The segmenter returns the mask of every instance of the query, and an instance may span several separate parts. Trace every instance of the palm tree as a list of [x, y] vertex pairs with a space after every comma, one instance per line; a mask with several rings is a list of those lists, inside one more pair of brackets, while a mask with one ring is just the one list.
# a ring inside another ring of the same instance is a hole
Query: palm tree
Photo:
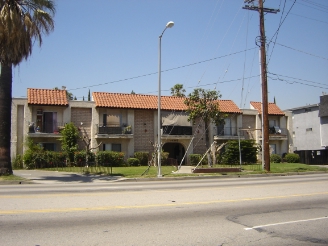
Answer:
[[183, 84], [178, 84], [174, 85], [171, 89], [171, 95], [174, 96], [181, 97], [185, 97], [185, 94], [183, 94], [187, 91], [183, 88]]
[[12, 170], [10, 156], [11, 119], [12, 84], [12, 66], [18, 65], [23, 59], [27, 59], [32, 52], [33, 42], [35, 39], [41, 46], [43, 34], [48, 34], [53, 30], [54, 26], [53, 16], [55, 12], [55, 6], [53, 0], [0, 0], [0, 61], [1, 65], [0, 86], [0, 175], [5, 174], [12, 174]]

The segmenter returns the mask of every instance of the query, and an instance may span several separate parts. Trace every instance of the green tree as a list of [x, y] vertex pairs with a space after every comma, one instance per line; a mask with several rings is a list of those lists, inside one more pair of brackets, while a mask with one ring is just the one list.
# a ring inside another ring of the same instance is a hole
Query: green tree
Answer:
[[91, 101], [91, 97], [90, 90], [89, 88], [88, 95], [88, 101]]
[[67, 154], [69, 162], [73, 162], [74, 160], [74, 154], [78, 149], [78, 145], [77, 143], [79, 138], [79, 131], [77, 127], [72, 123], [67, 123], [64, 128], [61, 132], [61, 139], [60, 137], [61, 146], [62, 150]]
[[53, 16], [55, 12], [55, 6], [53, 0], [0, 0], [0, 60], [1, 64], [0, 87], [0, 168], [0, 175], [5, 174], [12, 174], [12, 169], [10, 157], [11, 112], [12, 92], [12, 66], [18, 65], [23, 59], [27, 59], [31, 54], [34, 41], [38, 41], [41, 46], [42, 42], [42, 34], [48, 34], [53, 30], [54, 26]]
[[[206, 148], [208, 149], [210, 148], [209, 135], [209, 131], [210, 123], [214, 123], [216, 125], [224, 124], [224, 119], [226, 116], [220, 112], [219, 107], [219, 102], [218, 100], [221, 96], [218, 91], [212, 90], [205, 90], [201, 88], [196, 88], [193, 92], [189, 94], [186, 98], [184, 102], [186, 104], [187, 108], [186, 112], [189, 114], [188, 120], [194, 122], [194, 124], [196, 120], [203, 120], [205, 127], [205, 136]], [[209, 165], [212, 165], [211, 154], [208, 152], [207, 156]]]
[[[249, 164], [258, 162], [257, 161], [257, 153], [258, 149], [256, 145], [254, 140], [241, 140], [240, 143], [241, 159], [243, 164], [247, 163]], [[221, 162], [225, 164], [239, 164], [240, 162], [239, 149], [239, 142], [236, 140], [229, 140], [225, 146], [224, 151], [222, 155], [222, 160]]]
[[185, 94], [183, 94], [187, 91], [183, 88], [183, 85], [181, 84], [178, 84], [174, 85], [171, 89], [171, 95], [174, 96], [181, 97], [185, 97]]

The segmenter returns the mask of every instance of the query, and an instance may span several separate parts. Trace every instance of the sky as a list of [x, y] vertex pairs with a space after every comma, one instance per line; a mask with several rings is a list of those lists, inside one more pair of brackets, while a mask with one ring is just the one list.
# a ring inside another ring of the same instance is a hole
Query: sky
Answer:
[[[261, 87], [258, 39], [259, 33], [259, 13], [241, 8], [247, 4], [242, 0], [74, 0], [56, 0], [55, 29], [51, 34], [43, 37], [43, 43], [41, 47], [35, 42], [32, 55], [13, 69], [13, 97], [27, 97], [27, 88], [51, 89], [64, 86], [79, 100], [88, 99], [88, 92], [135, 93], [139, 94], [158, 95], [159, 45], [159, 37], [169, 21], [174, 21], [174, 26], [165, 30], [161, 40], [161, 94], [169, 96], [174, 85], [182, 83], [187, 95], [197, 88], [219, 91], [222, 100], [233, 100], [239, 108], [250, 108], [250, 101], [261, 101]], [[319, 103], [322, 95], [328, 92], [328, 0], [266, 0], [264, 4], [265, 8], [280, 9], [278, 13], [267, 13], [265, 17], [268, 81], [268, 101], [275, 102], [282, 110]]]

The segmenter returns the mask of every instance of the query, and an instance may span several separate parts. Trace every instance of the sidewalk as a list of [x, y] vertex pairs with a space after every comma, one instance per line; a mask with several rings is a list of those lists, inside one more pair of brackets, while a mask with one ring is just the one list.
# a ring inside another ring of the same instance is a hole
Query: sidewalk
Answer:
[[[14, 170], [14, 175], [27, 179], [24, 181], [7, 181], [2, 184], [14, 184], [18, 183], [25, 184], [31, 183], [36, 184], [48, 184], [83, 183], [104, 183], [120, 181], [135, 181], [140, 180], [137, 178], [126, 178], [119, 176], [96, 175], [92, 174], [88, 174], [65, 172], [52, 171], [32, 170]], [[154, 178], [144, 178], [140, 179], [144, 181], [149, 180], [174, 180], [184, 178], [184, 179], [207, 178], [221, 178], [234, 177], [233, 175], [215, 176], [184, 176], [186, 177], [177, 175], [176, 177], [167, 177], [162, 179]], [[301, 175], [319, 173], [323, 172], [295, 172], [293, 173], [275, 173], [257, 174], [243, 175], [243, 177], [267, 176], [290, 175]], [[192, 166], [181, 166], [179, 170], [171, 173], [175, 174], [191, 174], [194, 167]], [[319, 165], [317, 166], [328, 168], [328, 165]], [[238, 177], [240, 175], [234, 175]]]
[[193, 166], [180, 166], [180, 169], [172, 173], [179, 174], [190, 174], [192, 173], [192, 169], [196, 168]]
[[95, 175], [91, 174], [90, 175], [79, 173], [62, 172], [54, 171], [31, 170], [14, 170], [13, 173], [15, 175], [29, 180], [33, 183], [49, 184], [52, 183], [94, 183], [114, 181], [120, 180], [122, 178], [119, 176]]

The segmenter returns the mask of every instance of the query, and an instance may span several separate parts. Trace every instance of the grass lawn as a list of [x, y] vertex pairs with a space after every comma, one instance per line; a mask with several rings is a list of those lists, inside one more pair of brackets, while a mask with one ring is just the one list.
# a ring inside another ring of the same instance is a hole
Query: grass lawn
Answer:
[[307, 164], [291, 163], [271, 163], [270, 166], [270, 171], [273, 173], [295, 172], [301, 172], [320, 171], [328, 171], [328, 168], [321, 167], [308, 165]]
[[[157, 177], [157, 167], [150, 167], [147, 173], [147, 166], [140, 166], [138, 167], [112, 167], [114, 168], [106, 167], [88, 167], [90, 168], [81, 167], [52, 168], [43, 169], [45, 170], [56, 171], [60, 171], [95, 174], [99, 174], [116, 176], [120, 176], [128, 178], [142, 178]], [[270, 163], [270, 173], [279, 173], [298, 172], [302, 172], [321, 171], [328, 172], [328, 168], [319, 167], [296, 163]], [[164, 177], [191, 176], [206, 176], [210, 175], [214, 176], [223, 175], [219, 173], [204, 174], [200, 173], [191, 174], [177, 174], [171, 173], [177, 169], [173, 166], [161, 166], [161, 172]], [[231, 175], [237, 174], [242, 175], [252, 174], [267, 173], [267, 172], [262, 170], [261, 164], [256, 164], [252, 165], [242, 165], [242, 172], [236, 173], [224, 173], [224, 175]], [[216, 167], [223, 167], [221, 164]], [[235, 165], [234, 167], [239, 167], [239, 165]]]
[[22, 181], [27, 180], [18, 176], [12, 175], [3, 175], [5, 176], [0, 176], [0, 181]]

